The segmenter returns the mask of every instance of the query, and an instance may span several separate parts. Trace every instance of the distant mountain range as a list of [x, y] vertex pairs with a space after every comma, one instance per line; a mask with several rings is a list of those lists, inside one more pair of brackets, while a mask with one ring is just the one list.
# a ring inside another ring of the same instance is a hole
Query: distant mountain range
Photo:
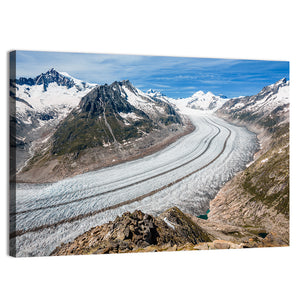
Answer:
[[[231, 118], [250, 120], [258, 117], [261, 123], [271, 124], [278, 121], [279, 115], [286, 110], [288, 99], [287, 91], [289, 83], [283, 79], [272, 85], [265, 87], [259, 94], [252, 96], [229, 99], [222, 95], [217, 96], [210, 92], [198, 91], [190, 97], [183, 99], [173, 99], [168, 97], [160, 92], [150, 89], [145, 93], [133, 86], [128, 80], [102, 85], [91, 84], [77, 79], [64, 72], [58, 72], [53, 68], [33, 78], [20, 78], [10, 82], [10, 94], [16, 102], [16, 113], [10, 120], [16, 124], [16, 136], [11, 139], [17, 150], [17, 170], [36, 164], [36, 153], [41, 158], [47, 157], [46, 161], [66, 155], [77, 157], [86, 149], [101, 148], [103, 153], [109, 152], [114, 154], [109, 156], [113, 162], [122, 161], [130, 156], [134, 157], [147, 148], [160, 143], [168, 137], [170, 141], [174, 136], [180, 136], [185, 132], [190, 131], [192, 127], [186, 117], [179, 113], [188, 109], [192, 109], [221, 114], [231, 114]], [[278, 115], [269, 115], [275, 108]], [[103, 165], [109, 165], [108, 159]]]
[[181, 107], [181, 108], [185, 107], [193, 109], [202, 110], [200, 111], [214, 112], [220, 108], [228, 99], [224, 96], [217, 96], [210, 92], [204, 93], [203, 91], [199, 91], [195, 93], [190, 97], [181, 99], [172, 100], [172, 103]]
[[[47, 163], [54, 160], [58, 175], [61, 164], [67, 160], [61, 158], [66, 155], [73, 160], [80, 155], [85, 157], [85, 161], [91, 161], [86, 153], [88, 149], [102, 149], [96, 160], [93, 156], [93, 162], [98, 161], [100, 165], [94, 166], [95, 168], [130, 159], [152, 151], [159, 145], [169, 143], [176, 137], [181, 136], [184, 132], [192, 130], [192, 126], [187, 118], [180, 115], [164, 95], [157, 93], [145, 93], [134, 87], [128, 80], [102, 85], [90, 84], [74, 78], [63, 72], [58, 72], [54, 68], [33, 78], [21, 78], [11, 81], [11, 96], [16, 102], [16, 114], [12, 116], [11, 121], [16, 123], [16, 137], [12, 137], [17, 149], [17, 169], [28, 170], [37, 164], [37, 156], [40, 168], [42, 161]], [[81, 163], [78, 164], [75, 172], [79, 172]], [[96, 150], [91, 155], [96, 154]]]

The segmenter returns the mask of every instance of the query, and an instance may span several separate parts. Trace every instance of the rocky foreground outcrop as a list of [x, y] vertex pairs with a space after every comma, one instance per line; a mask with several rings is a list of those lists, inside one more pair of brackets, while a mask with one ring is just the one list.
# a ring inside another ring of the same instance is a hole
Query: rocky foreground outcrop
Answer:
[[271, 234], [264, 238], [249, 232], [242, 227], [216, 224], [185, 214], [175, 207], [164, 212], [157, 217], [147, 214], [137, 210], [132, 213], [128, 212], [108, 223], [93, 228], [78, 237], [73, 241], [56, 248], [51, 255], [72, 255], [97, 254], [139, 252], [174, 251], [185, 250], [231, 249], [255, 247], [278, 246], [284, 245], [284, 243]]

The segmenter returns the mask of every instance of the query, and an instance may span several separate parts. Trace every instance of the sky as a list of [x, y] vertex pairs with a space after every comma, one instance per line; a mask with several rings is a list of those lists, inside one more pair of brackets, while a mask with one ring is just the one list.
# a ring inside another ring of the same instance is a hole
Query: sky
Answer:
[[180, 57], [154, 56], [107, 54], [75, 53], [61, 52], [17, 51], [16, 58], [16, 77], [34, 77], [52, 68], [62, 72], [66, 72], [73, 77], [87, 82], [101, 84], [110, 84], [115, 81], [129, 80], [136, 87], [145, 92], [149, 89], [157, 90], [172, 98], [185, 98], [200, 90], [206, 92], [210, 91], [216, 95], [224, 95], [230, 98], [257, 94], [265, 86], [271, 84], [285, 77], [289, 80], [289, 62], [283, 61], [250, 60], [210, 58]]

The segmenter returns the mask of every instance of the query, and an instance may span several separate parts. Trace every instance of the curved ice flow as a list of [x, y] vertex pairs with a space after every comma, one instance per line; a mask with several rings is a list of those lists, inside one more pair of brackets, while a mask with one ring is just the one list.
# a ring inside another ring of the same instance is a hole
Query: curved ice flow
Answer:
[[[176, 205], [185, 212], [200, 213], [205, 209], [220, 187], [251, 160], [256, 147], [256, 138], [254, 134], [241, 127], [234, 126], [212, 115], [197, 115], [189, 115], [196, 127], [195, 131], [189, 135], [182, 138], [165, 149], [147, 157], [108, 168], [80, 175], [48, 185], [29, 185], [23, 184], [17, 185], [17, 197], [16, 210], [17, 230], [26, 230], [47, 224], [53, 224], [72, 217], [105, 208], [148, 193], [180, 178], [188, 176], [181, 181], [140, 201], [105, 211], [71, 223], [62, 224], [56, 228], [48, 228], [34, 232], [29, 232], [17, 238], [18, 255], [47, 255], [59, 244], [70, 240], [92, 227], [111, 220], [125, 211], [139, 209], [152, 214], [157, 214], [169, 207]], [[229, 131], [232, 131], [223, 153], [212, 163], [197, 173], [189, 175], [214, 159], [221, 151]]]
[[[210, 138], [204, 138], [197, 147], [198, 151], [192, 151], [188, 157], [189, 159], [186, 163], [186, 158], [181, 161], [175, 161], [171, 159], [168, 165], [168, 157], [164, 157], [163, 167], [155, 168], [155, 163], [153, 169], [148, 172], [141, 173], [143, 165], [142, 160], [127, 167], [126, 179], [123, 174], [116, 173], [113, 177], [110, 177], [114, 184], [101, 185], [97, 185], [87, 182], [88, 187], [73, 193], [66, 194], [64, 191], [62, 197], [53, 197], [53, 187], [57, 190], [57, 184], [51, 185], [52, 189], [47, 189], [48, 196], [41, 201], [39, 201], [40, 194], [35, 192], [34, 196], [26, 191], [26, 197], [30, 196], [31, 200], [22, 203], [19, 207], [23, 207], [23, 209], [17, 209], [18, 219], [17, 225], [17, 230], [28, 230], [29, 228], [43, 225], [51, 220], [50, 223], [54, 223], [74, 216], [74, 211], [79, 211], [81, 214], [101, 209], [121, 202], [127, 200], [138, 197], [157, 189], [190, 173], [202, 165], [197, 163], [201, 157], [197, 158], [200, 155], [206, 156], [209, 141], [218, 136], [226, 133], [221, 131], [211, 123], [207, 123], [212, 126], [219, 131]], [[99, 179], [104, 175], [100, 172], [94, 173], [93, 179]], [[191, 162], [178, 171], [178, 166], [185, 164], [190, 161]], [[211, 144], [210, 147], [221, 146], [218, 144]], [[208, 162], [209, 158], [206, 160], [201, 160], [202, 164]], [[135, 172], [139, 172], [139, 176], [135, 176]], [[57, 210], [58, 205], [63, 209]], [[128, 178], [128, 173], [133, 175]], [[65, 201], [69, 204], [62, 205]], [[167, 172], [168, 176], [162, 176]], [[20, 228], [18, 224], [23, 224]], [[118, 176], [122, 179], [117, 180]], [[162, 161], [158, 160], [159, 164]], [[31, 220], [34, 219], [34, 224]], [[162, 173], [163, 175], [157, 176]], [[79, 201], [75, 200], [79, 198]]]
[[[119, 186], [125, 185], [151, 177], [164, 171], [178, 166], [192, 159], [198, 155], [205, 146], [210, 138], [219, 130], [213, 125], [206, 131], [201, 132], [201, 128], [208, 122], [204, 119], [196, 125], [196, 131], [199, 136], [197, 140], [192, 136], [187, 136], [176, 142], [160, 152], [154, 154], [147, 157], [108, 168], [79, 175], [51, 184], [42, 185], [22, 184], [18, 184], [17, 193], [18, 202], [17, 211], [25, 210], [31, 207], [35, 207], [37, 201], [41, 207], [44, 201], [47, 206], [51, 203], [62, 202], [67, 201], [73, 198], [86, 196], [101, 192], [109, 191]], [[190, 147], [179, 149], [178, 144], [180, 144], [186, 139], [185, 143], [189, 143]], [[28, 190], [35, 190], [34, 194], [28, 192]]]

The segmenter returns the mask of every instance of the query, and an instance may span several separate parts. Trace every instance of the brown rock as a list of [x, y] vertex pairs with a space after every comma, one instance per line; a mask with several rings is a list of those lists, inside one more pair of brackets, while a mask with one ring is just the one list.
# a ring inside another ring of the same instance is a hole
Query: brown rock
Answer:
[[[101, 253], [115, 253], [122, 252], [155, 250], [160, 251], [172, 250], [171, 251], [186, 249], [186, 250], [193, 249], [194, 245], [202, 241], [210, 241], [210, 239], [205, 231], [204, 231], [187, 216], [181, 212], [178, 208], [173, 208], [168, 210], [159, 217], [155, 218], [149, 214], [145, 214], [138, 210], [133, 213], [127, 212], [117, 218], [113, 221], [94, 228], [78, 237], [72, 242], [57, 248], [52, 254], [53, 255], [87, 254], [92, 253], [96, 254]], [[167, 217], [176, 226], [176, 230], [170, 227], [163, 219]]]
[[196, 247], [195, 245], [193, 249], [196, 250], [208, 250], [209, 248], [207, 243], [199, 243], [201, 244], [197, 244]]
[[215, 240], [213, 243], [213, 247], [216, 249], [230, 249], [230, 246], [229, 242], [220, 240]]

